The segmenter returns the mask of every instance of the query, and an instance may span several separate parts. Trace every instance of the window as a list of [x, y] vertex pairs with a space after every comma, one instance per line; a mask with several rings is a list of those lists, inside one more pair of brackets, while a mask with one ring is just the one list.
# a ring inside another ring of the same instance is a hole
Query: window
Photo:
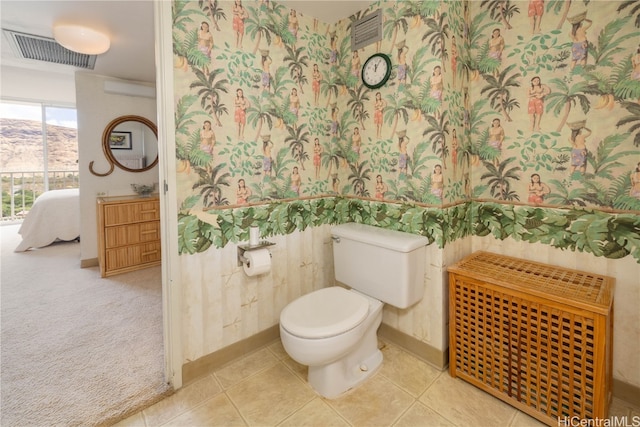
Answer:
[[2, 180], [2, 219], [12, 219], [24, 216], [37, 196], [51, 189], [78, 188], [78, 164], [77, 117], [75, 108], [66, 106], [29, 102], [2, 100], [0, 104], [0, 173]]

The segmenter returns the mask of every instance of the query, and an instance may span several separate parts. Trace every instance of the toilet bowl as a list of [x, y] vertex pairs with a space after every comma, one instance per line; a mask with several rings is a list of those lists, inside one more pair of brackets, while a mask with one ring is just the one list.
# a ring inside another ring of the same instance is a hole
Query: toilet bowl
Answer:
[[336, 286], [318, 290], [300, 297], [285, 307], [280, 315], [280, 333], [283, 346], [290, 357], [299, 363], [309, 366], [308, 382], [321, 395], [328, 398], [334, 398], [356, 386], [373, 374], [382, 362], [382, 355], [377, 346], [377, 330], [381, 322], [383, 303], [356, 291]]
[[321, 395], [328, 398], [336, 397], [361, 383], [371, 376], [382, 363], [382, 354], [378, 349], [376, 332], [381, 323], [383, 305], [387, 304], [402, 309], [408, 308], [422, 299], [425, 284], [426, 246], [430, 241], [425, 237], [364, 224], [348, 223], [334, 226], [331, 231], [335, 282], [350, 288], [334, 286], [311, 292], [289, 303], [282, 311], [280, 317], [280, 335], [285, 351], [297, 362], [308, 366], [308, 382]]

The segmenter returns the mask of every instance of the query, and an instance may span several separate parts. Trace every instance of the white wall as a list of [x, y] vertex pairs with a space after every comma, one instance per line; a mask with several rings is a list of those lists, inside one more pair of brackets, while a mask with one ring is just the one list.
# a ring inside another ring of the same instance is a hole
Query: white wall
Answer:
[[144, 184], [152, 184], [158, 182], [158, 166], [146, 172], [136, 173], [125, 171], [116, 167], [110, 175], [103, 177], [93, 175], [89, 170], [90, 161], [94, 161], [93, 170], [102, 174], [109, 170], [109, 165], [102, 149], [102, 132], [114, 118], [126, 115], [139, 115], [157, 124], [156, 99], [142, 97], [104, 93], [104, 81], [115, 79], [77, 72], [75, 82], [76, 103], [78, 122], [78, 134], [79, 156], [81, 225], [81, 260], [90, 260], [98, 257], [97, 239], [96, 200], [99, 195], [112, 196], [134, 194], [130, 187], [131, 183]]
[[51, 102], [74, 105], [76, 100], [75, 83], [75, 78], [73, 74], [63, 74], [52, 72], [45, 72], [27, 69], [3, 66], [0, 73], [0, 95], [5, 98]]

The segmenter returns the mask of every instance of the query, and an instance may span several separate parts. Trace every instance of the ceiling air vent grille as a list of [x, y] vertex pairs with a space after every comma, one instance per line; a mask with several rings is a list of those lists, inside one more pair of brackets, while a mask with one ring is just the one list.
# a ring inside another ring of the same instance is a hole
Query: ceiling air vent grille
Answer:
[[379, 9], [372, 13], [367, 15], [362, 18], [352, 23], [351, 41], [352, 43], [352, 52], [382, 39], [382, 17], [381, 10]]
[[78, 53], [69, 50], [60, 45], [54, 39], [3, 29], [15, 54], [21, 58], [30, 59], [94, 70], [97, 55], [90, 55]]

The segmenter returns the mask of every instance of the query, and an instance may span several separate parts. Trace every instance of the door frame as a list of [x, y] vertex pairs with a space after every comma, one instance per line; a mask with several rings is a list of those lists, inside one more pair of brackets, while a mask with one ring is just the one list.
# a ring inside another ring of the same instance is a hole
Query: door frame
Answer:
[[172, 12], [172, 2], [164, 0], [154, 0], [154, 18], [156, 73], [156, 88], [158, 137], [160, 197], [162, 253], [163, 334], [164, 340], [165, 380], [176, 390], [182, 387], [182, 315], [182, 291], [178, 247], [178, 219], [176, 180], [174, 106], [173, 97], [174, 90], [172, 32], [173, 27]]

